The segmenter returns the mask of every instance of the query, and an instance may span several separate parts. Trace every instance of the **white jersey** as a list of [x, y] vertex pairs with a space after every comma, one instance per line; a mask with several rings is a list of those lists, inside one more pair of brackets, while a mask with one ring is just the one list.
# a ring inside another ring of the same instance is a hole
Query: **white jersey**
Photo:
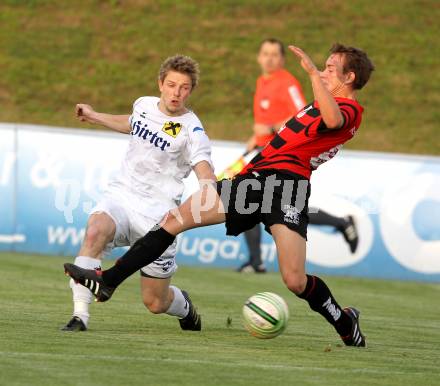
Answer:
[[109, 191], [116, 191], [123, 194], [126, 199], [130, 200], [139, 212], [152, 218], [163, 215], [168, 210], [180, 204], [180, 200], [184, 189], [183, 179], [189, 175], [193, 166], [202, 161], [206, 161], [212, 165], [211, 157], [211, 148], [209, 140], [198, 117], [191, 110], [179, 116], [169, 116], [161, 112], [158, 107], [159, 97], [140, 97], [133, 103], [133, 112], [129, 119], [131, 129], [129, 145], [119, 172], [109, 184]]

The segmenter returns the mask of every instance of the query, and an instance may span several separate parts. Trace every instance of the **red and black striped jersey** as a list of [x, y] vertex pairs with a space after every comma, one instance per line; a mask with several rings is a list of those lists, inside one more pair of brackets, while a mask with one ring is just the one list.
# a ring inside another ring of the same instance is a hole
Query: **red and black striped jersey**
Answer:
[[335, 99], [339, 106], [344, 120], [342, 127], [338, 129], [328, 129], [323, 121], [317, 100], [306, 106], [295, 116], [288, 121], [279, 131], [274, 139], [270, 141], [262, 151], [253, 158], [240, 174], [262, 170], [275, 170], [289, 174], [298, 174], [309, 179], [313, 170], [323, 163], [334, 157], [344, 143], [353, 137], [360, 125], [362, 117], [363, 107], [356, 101], [351, 99], [336, 97]]

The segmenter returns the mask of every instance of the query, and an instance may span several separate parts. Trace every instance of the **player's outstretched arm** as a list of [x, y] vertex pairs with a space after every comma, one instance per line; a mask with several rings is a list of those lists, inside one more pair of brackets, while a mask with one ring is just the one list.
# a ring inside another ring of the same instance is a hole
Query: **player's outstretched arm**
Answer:
[[246, 147], [246, 151], [249, 152], [259, 146], [263, 146], [269, 141], [271, 136], [274, 132], [274, 130], [278, 131], [282, 124], [277, 125], [273, 126], [268, 125], [259, 123], [254, 123], [253, 128], [253, 134], [248, 141]]
[[217, 179], [211, 166], [208, 161], [199, 161], [193, 168], [194, 171], [197, 177], [200, 184], [201, 185], [202, 185], [208, 181], [216, 183]]
[[90, 105], [84, 104], [77, 104], [75, 110], [77, 118], [82, 122], [88, 122], [86, 123], [101, 125], [113, 130], [124, 133], [130, 133], [131, 129], [129, 122], [130, 115], [116, 115], [96, 112]]
[[289, 46], [289, 48], [300, 60], [301, 65], [303, 68], [309, 75], [312, 85], [314, 96], [318, 102], [322, 118], [328, 129], [339, 129], [343, 124], [343, 117], [339, 107], [331, 93], [324, 85], [320, 77], [320, 73], [308, 55], [303, 50], [298, 47], [293, 46]]

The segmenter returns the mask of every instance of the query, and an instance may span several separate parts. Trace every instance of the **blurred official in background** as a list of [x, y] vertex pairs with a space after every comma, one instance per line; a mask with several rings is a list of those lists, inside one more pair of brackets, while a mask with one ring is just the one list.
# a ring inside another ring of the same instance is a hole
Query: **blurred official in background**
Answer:
[[[251, 153], [255, 149], [260, 150], [273, 139], [275, 135], [285, 122], [300, 111], [307, 104], [299, 81], [289, 72], [285, 68], [285, 48], [283, 42], [274, 38], [268, 38], [261, 42], [258, 54], [257, 61], [261, 68], [261, 75], [257, 78], [253, 107], [254, 118], [253, 133], [247, 144], [247, 152]], [[331, 226], [341, 233], [347, 242], [352, 253], [356, 251], [358, 243], [358, 233], [352, 216], [345, 217], [336, 217], [316, 208], [310, 208], [309, 219], [310, 224]], [[243, 233], [249, 250], [249, 260], [240, 266], [237, 272], [250, 272], [265, 273], [266, 269], [261, 259], [261, 226], [258, 224], [253, 228]]]

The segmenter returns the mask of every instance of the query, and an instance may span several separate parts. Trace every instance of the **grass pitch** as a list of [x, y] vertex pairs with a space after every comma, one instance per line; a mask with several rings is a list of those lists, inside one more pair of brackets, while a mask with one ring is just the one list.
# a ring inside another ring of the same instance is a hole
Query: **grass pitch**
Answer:
[[[440, 337], [439, 285], [327, 277], [327, 281], [339, 301], [344, 305], [353, 304], [361, 309], [362, 328], [368, 337], [369, 348], [365, 349], [343, 347], [333, 330], [322, 317], [309, 310], [307, 304], [291, 295], [283, 286], [278, 274], [256, 275], [241, 275], [227, 270], [181, 267], [174, 280], [175, 284], [188, 290], [203, 316], [203, 329], [201, 333], [181, 331], [176, 320], [170, 316], [149, 314], [140, 301], [139, 279], [136, 275], [126, 282], [109, 303], [92, 305], [92, 317], [89, 331], [82, 333], [65, 333], [58, 330], [70, 318], [71, 296], [67, 278], [62, 273], [63, 258], [9, 254], [2, 253], [0, 257], [0, 385], [7, 385], [216, 385], [386, 385], [440, 385], [439, 355]], [[259, 340], [248, 335], [241, 323], [241, 306], [247, 297], [259, 291], [273, 291], [283, 296], [289, 305], [291, 317], [285, 334], [271, 340]], [[228, 317], [233, 320], [230, 326], [227, 322]]]
[[[439, 0], [333, 0], [329, 1], [309, 0], [216, 0], [0, 0], [0, 121], [36, 123], [86, 128], [75, 119], [73, 110], [76, 103], [89, 103], [98, 110], [118, 114], [130, 114], [134, 100], [140, 95], [157, 95], [157, 73], [160, 63], [169, 55], [184, 53], [198, 59], [201, 69], [201, 82], [191, 99], [191, 106], [202, 120], [209, 136], [214, 139], [248, 140], [252, 126], [252, 98], [259, 69], [255, 59], [261, 39], [274, 36], [304, 48], [318, 66], [323, 66], [333, 41], [361, 47], [368, 52], [377, 68], [369, 84], [359, 95], [359, 101], [366, 108], [361, 128], [355, 138], [346, 145], [349, 149], [439, 154], [440, 93], [435, 85], [440, 83], [440, 22]], [[287, 68], [301, 81], [308, 101], [312, 96], [310, 81], [290, 52], [287, 56]]]

